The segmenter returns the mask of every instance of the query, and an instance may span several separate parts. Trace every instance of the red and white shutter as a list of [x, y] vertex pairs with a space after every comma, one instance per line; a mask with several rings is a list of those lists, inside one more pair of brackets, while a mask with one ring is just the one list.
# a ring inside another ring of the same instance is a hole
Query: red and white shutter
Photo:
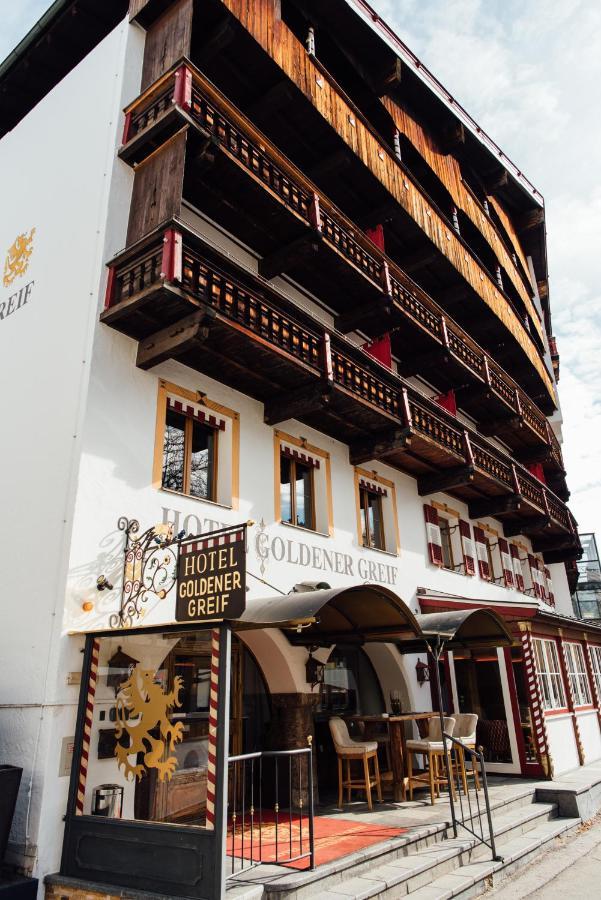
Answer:
[[528, 554], [528, 560], [534, 595], [538, 598], [544, 599], [541, 589], [538, 567], [538, 561], [532, 554]]
[[524, 592], [525, 586], [521, 565], [519, 548], [515, 545], [511, 543], [510, 548], [510, 552], [513, 563], [513, 568], [516, 586], [519, 591]]
[[480, 577], [486, 580], [490, 580], [491, 576], [488, 556], [488, 552], [485, 533], [481, 528], [474, 526], [474, 537]]
[[544, 571], [546, 582], [547, 601], [551, 606], [555, 606], [555, 600], [553, 590], [553, 585], [549, 569], [545, 566]]
[[514, 574], [513, 565], [508, 543], [505, 539], [499, 538], [499, 547], [503, 572], [505, 586], [512, 589], [514, 585]]
[[461, 539], [464, 567], [465, 574], [471, 576], [475, 575], [475, 558], [476, 554], [470, 526], [469, 522], [459, 519], [459, 528]]
[[424, 513], [426, 525], [426, 533], [430, 560], [435, 566], [443, 566], [442, 541], [437, 510], [432, 506], [428, 504], [424, 504]]

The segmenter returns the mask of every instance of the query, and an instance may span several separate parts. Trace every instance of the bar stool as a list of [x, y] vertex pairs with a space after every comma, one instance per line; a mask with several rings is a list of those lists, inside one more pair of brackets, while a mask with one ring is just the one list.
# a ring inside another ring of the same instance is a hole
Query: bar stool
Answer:
[[[440, 786], [448, 784], [444, 763], [444, 748], [440, 723], [440, 719], [436, 717], [429, 720], [428, 735], [426, 739], [410, 740], [406, 741], [407, 757], [407, 776], [409, 791], [409, 800], [413, 800], [413, 785], [429, 785], [431, 804], [435, 803], [435, 798], [440, 795]], [[417, 754], [427, 757], [428, 763], [427, 773], [413, 774], [412, 754]], [[453, 735], [455, 724], [455, 719], [451, 717], [443, 717], [444, 731], [449, 735]], [[455, 793], [452, 776], [451, 746], [447, 744], [447, 750], [451, 782], [449, 788], [455, 800]]]
[[[350, 737], [346, 723], [339, 717], [332, 717], [329, 721], [329, 725], [338, 760], [338, 779], [339, 783], [338, 806], [343, 808], [343, 789], [347, 789], [347, 802], [350, 802], [352, 789], [365, 791], [369, 810], [373, 810], [371, 789], [375, 786], [378, 801], [382, 803], [382, 795], [377, 753], [378, 745], [376, 741], [360, 742], [354, 740]], [[353, 779], [351, 771], [351, 761], [363, 762], [362, 778]], [[369, 759], [373, 759], [374, 774], [370, 774]], [[346, 776], [343, 778], [343, 760], [345, 764]]]
[[[454, 714], [455, 724], [453, 736], [471, 749], [476, 749], [476, 732], [478, 720], [478, 714]], [[470, 776], [474, 778], [474, 783], [476, 790], [480, 789], [479, 777], [476, 764], [472, 756], [471, 769], [466, 770], [465, 761], [465, 752], [463, 748], [457, 745], [453, 745], [453, 749], [456, 755], [457, 764], [463, 787], [466, 795], [468, 790], [467, 783], [467, 777]]]

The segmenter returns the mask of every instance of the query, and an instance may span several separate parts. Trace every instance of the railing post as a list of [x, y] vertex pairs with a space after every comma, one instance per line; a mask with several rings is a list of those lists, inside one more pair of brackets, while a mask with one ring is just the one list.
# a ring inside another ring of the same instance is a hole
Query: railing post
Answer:
[[382, 290], [386, 297], [392, 297], [392, 290], [389, 267], [387, 262], [384, 258], [380, 273], [380, 282]]
[[449, 350], [449, 341], [446, 320], [445, 316], [441, 314], [440, 321], [440, 326], [442, 343], [445, 350]]
[[321, 217], [319, 195], [314, 192], [309, 206], [309, 220], [311, 225], [320, 235], [322, 231], [322, 221]]
[[465, 429], [463, 433], [464, 441], [464, 447], [465, 457], [467, 465], [471, 467], [475, 467], [475, 461], [468, 432]]
[[406, 428], [411, 429], [412, 425], [412, 420], [407, 389], [403, 387], [401, 390], [401, 414], [403, 426]]
[[165, 232], [163, 239], [163, 246], [160, 277], [167, 281], [176, 281], [181, 282], [182, 278], [182, 237], [181, 233], [169, 227]]
[[129, 130], [130, 132], [132, 114], [129, 110], [125, 115], [124, 124], [121, 143], [123, 147], [127, 142], [129, 138]]
[[323, 336], [322, 345], [322, 378], [325, 384], [330, 388], [333, 384], [334, 379], [333, 372], [333, 367], [331, 349], [331, 341], [329, 333], [325, 332]]
[[108, 275], [105, 293], [104, 308], [106, 311], [111, 305], [114, 298], [115, 288], [116, 270], [114, 266], [110, 266], [108, 270]]
[[174, 89], [173, 102], [186, 111], [190, 111], [192, 99], [192, 73], [185, 64], [179, 67], [175, 73], [175, 85]]

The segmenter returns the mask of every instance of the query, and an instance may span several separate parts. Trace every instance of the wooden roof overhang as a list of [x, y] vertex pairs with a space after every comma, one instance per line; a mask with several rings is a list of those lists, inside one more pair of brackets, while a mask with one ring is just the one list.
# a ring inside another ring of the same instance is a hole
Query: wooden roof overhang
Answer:
[[418, 490], [423, 496], [441, 489], [466, 500], [474, 517], [493, 515], [504, 521], [506, 534], [526, 532], [545, 542], [545, 552], [556, 552], [576, 540], [572, 519], [565, 505], [529, 473], [414, 388], [341, 335], [327, 330], [321, 322], [282, 296], [264, 280], [239, 267], [180, 222], [172, 221], [126, 250], [111, 263], [106, 308], [100, 320], [139, 341], [137, 365], [147, 369], [170, 357], [209, 375], [265, 403], [265, 422], [273, 425], [293, 417], [348, 444], [354, 465], [378, 458], [418, 478]]
[[328, 646], [336, 643], [399, 642], [415, 639], [421, 634], [416, 618], [408, 606], [392, 591], [382, 586], [370, 584], [361, 584], [353, 586], [275, 596], [248, 600], [246, 610], [237, 624], [238, 628], [276, 627], [285, 629], [290, 642], [294, 644]]
[[[269, 279], [283, 272], [326, 301], [336, 315], [337, 328], [345, 332], [359, 329], [372, 337], [392, 328], [394, 352], [399, 355], [401, 372], [420, 375], [443, 390], [460, 387], [456, 394], [460, 405], [480, 422], [480, 431], [502, 438], [524, 462], [541, 461], [549, 479], [561, 495], [565, 488], [563, 463], [558, 443], [542, 412], [488, 354], [390, 259], [362, 234], [356, 226], [195, 68], [184, 59], [126, 109], [126, 128], [120, 156], [130, 163], [139, 163], [187, 125], [184, 192], [192, 200], [202, 188], [203, 210], [263, 254], [259, 271]], [[176, 95], [176, 80], [190, 78], [190, 102], [182, 106]]]

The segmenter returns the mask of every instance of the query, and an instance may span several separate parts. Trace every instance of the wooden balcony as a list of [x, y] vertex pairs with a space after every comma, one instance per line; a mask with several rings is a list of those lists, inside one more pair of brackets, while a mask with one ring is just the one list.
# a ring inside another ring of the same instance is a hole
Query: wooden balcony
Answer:
[[274, 425], [292, 417], [349, 445], [350, 461], [358, 465], [377, 458], [417, 478], [420, 495], [444, 491], [467, 501], [473, 518], [492, 515], [504, 522], [505, 534], [528, 533], [549, 562], [577, 555], [578, 541], [571, 515], [562, 501], [510, 457], [501, 453], [483, 437], [458, 425], [457, 420], [340, 334], [330, 333], [312, 317], [280, 295], [264, 280], [234, 265], [182, 224], [174, 221], [128, 248], [110, 263], [105, 309], [100, 320], [138, 341], [137, 366], [148, 369], [171, 357], [265, 403], [265, 422]]
[[140, 163], [183, 127], [189, 127], [184, 191], [190, 201], [200, 194], [204, 210], [263, 255], [259, 270], [268, 280], [284, 272], [327, 302], [337, 313], [336, 328], [345, 333], [359, 329], [372, 337], [390, 329], [394, 348], [403, 375], [417, 374], [442, 391], [456, 389], [459, 406], [478, 422], [481, 432], [502, 439], [523, 462], [542, 462], [547, 479], [565, 499], [567, 495], [560, 449], [543, 413], [505, 371], [398, 266], [380, 250], [222, 95], [202, 74], [187, 61], [171, 70], [127, 109], [121, 157], [132, 164]]

